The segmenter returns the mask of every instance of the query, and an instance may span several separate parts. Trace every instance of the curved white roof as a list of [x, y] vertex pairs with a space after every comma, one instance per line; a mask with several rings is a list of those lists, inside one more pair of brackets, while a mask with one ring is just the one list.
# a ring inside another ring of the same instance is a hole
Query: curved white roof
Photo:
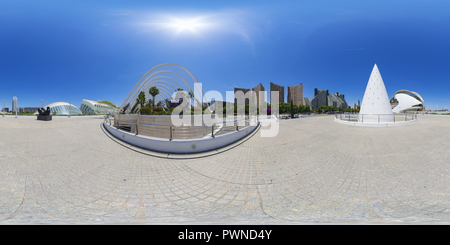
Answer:
[[424, 101], [422, 97], [417, 93], [412, 91], [404, 90], [400, 90], [396, 92], [393, 97], [396, 98], [394, 97], [398, 94], [411, 94], [415, 96], [412, 96], [417, 98], [415, 99], [417, 99], [421, 102], [423, 103]]
[[113, 113], [115, 109], [115, 108], [107, 104], [96, 102], [98, 101], [95, 101], [83, 99], [80, 109], [83, 113], [84, 114], [89, 114], [108, 113]]
[[406, 90], [399, 90], [394, 94], [393, 99], [397, 100], [398, 104], [393, 108], [393, 112], [400, 112], [410, 110], [423, 110], [424, 106], [424, 101], [423, 99], [418, 93]]
[[[44, 108], [57, 106], [60, 105], [69, 105], [69, 106], [72, 104], [65, 102], [54, 102], [45, 106], [44, 107]], [[72, 105], [73, 107], [73, 104]]]

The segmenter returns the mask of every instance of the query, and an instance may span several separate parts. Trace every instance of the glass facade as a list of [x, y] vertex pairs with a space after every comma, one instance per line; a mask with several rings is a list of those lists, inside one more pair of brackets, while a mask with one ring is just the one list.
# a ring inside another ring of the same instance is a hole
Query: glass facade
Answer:
[[[79, 110], [76, 106], [67, 104], [65, 103], [57, 103], [57, 104], [52, 106], [52, 104], [48, 105], [49, 108], [50, 106], [50, 114], [53, 115], [53, 114], [58, 115], [79, 115], [83, 114], [80, 109]], [[47, 106], [46, 107], [43, 108], [46, 108]]]

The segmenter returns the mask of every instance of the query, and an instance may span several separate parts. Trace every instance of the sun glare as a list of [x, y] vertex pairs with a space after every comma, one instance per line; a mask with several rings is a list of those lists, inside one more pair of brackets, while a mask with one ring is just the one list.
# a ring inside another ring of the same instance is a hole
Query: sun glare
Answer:
[[176, 34], [180, 34], [181, 32], [188, 31], [195, 34], [199, 34], [199, 30], [207, 26], [207, 24], [202, 22], [200, 17], [192, 19], [173, 19], [173, 22], [169, 25], [173, 28], [176, 29]]
[[191, 20], [189, 21], [184, 21], [180, 20], [178, 22], [177, 20], [176, 26], [179, 28], [177, 29], [185, 30], [183, 29], [195, 30], [196, 23], [195, 22]]

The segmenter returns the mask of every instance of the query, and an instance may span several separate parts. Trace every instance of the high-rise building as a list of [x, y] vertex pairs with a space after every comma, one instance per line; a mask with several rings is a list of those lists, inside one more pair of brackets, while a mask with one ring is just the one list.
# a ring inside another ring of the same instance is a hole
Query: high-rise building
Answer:
[[[279, 93], [279, 103], [284, 102], [284, 86], [282, 86], [272, 83], [270, 83], [270, 92], [274, 91], [278, 91]], [[273, 101], [270, 102], [273, 103]]]
[[303, 105], [303, 84], [301, 83], [296, 85], [290, 86], [287, 89], [287, 103], [291, 103], [291, 101], [296, 105]]
[[18, 112], [37, 112], [40, 107], [18, 107]]
[[329, 94], [328, 90], [318, 90], [316, 87], [314, 90], [314, 96], [312, 100], [311, 101], [311, 108], [312, 110], [316, 110], [318, 108], [323, 105], [326, 106], [328, 106], [328, 98]]
[[12, 111], [15, 112], [17, 111], [17, 97], [14, 96], [12, 102]]
[[244, 101], [244, 105], [247, 104], [249, 104], [251, 95], [251, 91], [250, 89], [238, 88], [234, 88], [235, 104], [235, 105], [240, 106], [242, 105], [238, 104], [238, 100], [242, 100]]
[[348, 107], [347, 102], [346, 102], [343, 94], [336, 93], [331, 95], [330, 95], [328, 90], [319, 90], [315, 87], [314, 93], [314, 97], [311, 101], [311, 107], [313, 111], [321, 106], [331, 106], [343, 109], [347, 109]]
[[[256, 86], [256, 87], [252, 89], [254, 97], [255, 95], [256, 97], [256, 101], [258, 108], [261, 104], [265, 103], [265, 96], [264, 94], [265, 89], [261, 83], [260, 84]], [[264, 93], [260, 93], [261, 92], [262, 92]]]
[[303, 97], [303, 105], [308, 105], [311, 109], [311, 103], [307, 97]]

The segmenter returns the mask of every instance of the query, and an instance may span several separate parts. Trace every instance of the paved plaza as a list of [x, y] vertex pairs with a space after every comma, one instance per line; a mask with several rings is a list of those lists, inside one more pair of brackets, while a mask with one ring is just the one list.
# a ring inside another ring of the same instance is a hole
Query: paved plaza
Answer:
[[279, 136], [272, 138], [261, 138], [259, 130], [237, 143], [216, 151], [192, 155], [177, 155], [157, 153], [137, 148], [120, 141], [108, 134], [102, 126], [103, 116], [70, 117], [53, 117], [53, 121], [37, 121], [35, 117], [0, 117], [0, 224], [239, 224], [415, 224], [420, 223], [447, 224], [450, 220], [450, 116], [438, 116], [418, 115], [418, 121], [408, 125], [391, 127], [360, 127], [336, 123], [333, 116], [317, 116], [280, 121]]

